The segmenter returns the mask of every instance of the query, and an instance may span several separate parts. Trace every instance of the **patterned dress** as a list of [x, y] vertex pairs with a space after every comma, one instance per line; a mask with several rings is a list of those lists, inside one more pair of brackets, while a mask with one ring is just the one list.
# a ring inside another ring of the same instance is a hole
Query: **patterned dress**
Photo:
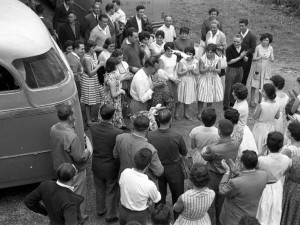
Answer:
[[[103, 89], [102, 85], [100, 85], [98, 80], [97, 73], [91, 77], [90, 78], [86, 72], [87, 70], [88, 69], [84, 68], [84, 72], [81, 78], [81, 97], [80, 101], [85, 104], [88, 105], [95, 105], [101, 102], [101, 101], [103, 94]], [[87, 60], [89, 61], [91, 66], [91, 70], [95, 69], [96, 66], [98, 62], [95, 54], [92, 58], [89, 54], [85, 54], [83, 58], [83, 60]]]
[[295, 225], [300, 223], [300, 156], [297, 156], [292, 158], [292, 166], [290, 170], [290, 172], [286, 179], [283, 191], [282, 213], [281, 221], [280, 225]]
[[[198, 94], [197, 95], [198, 101], [204, 102], [206, 103], [219, 102], [223, 100], [224, 93], [223, 90], [222, 82], [218, 74], [216, 73], [211, 72], [207, 72], [204, 74], [200, 74], [198, 81], [198, 86], [197, 90]], [[210, 66], [216, 68], [220, 59], [216, 54], [214, 60], [210, 60], [206, 57], [205, 53], [201, 58], [202, 61], [204, 65], [204, 69], [209, 67]]]
[[120, 91], [121, 87], [120, 86], [120, 81], [117, 77], [117, 71], [114, 71], [110, 73], [106, 73], [104, 79], [104, 97], [100, 105], [99, 110], [98, 116], [99, 120], [102, 120], [100, 113], [100, 111], [101, 107], [105, 104], [113, 104], [116, 110], [112, 121], [114, 126], [120, 128], [122, 127], [123, 123], [122, 109], [121, 100], [121, 95], [116, 96], [118, 97], [113, 98], [111, 94], [109, 83], [113, 81], [115, 81], [116, 85], [116, 92]]
[[206, 188], [205, 190], [200, 192], [192, 189], [187, 191], [182, 195], [182, 199], [184, 204], [184, 209], [183, 211], [175, 222], [174, 225], [211, 225], [211, 221], [207, 211], [211, 205], [213, 201], [215, 196], [215, 192], [213, 190]]
[[[196, 101], [197, 101], [196, 94], [197, 87], [196, 84], [196, 79], [194, 75], [190, 72], [189, 71], [186, 75], [182, 76], [179, 77], [180, 81], [179, 85], [178, 86], [178, 101], [185, 104], [190, 104]], [[180, 62], [182, 64], [183, 68], [183, 70], [187, 70], [189, 65], [194, 67], [192, 68], [196, 69], [198, 62], [195, 58], [191, 61], [187, 61], [187, 60], [183, 58]]]

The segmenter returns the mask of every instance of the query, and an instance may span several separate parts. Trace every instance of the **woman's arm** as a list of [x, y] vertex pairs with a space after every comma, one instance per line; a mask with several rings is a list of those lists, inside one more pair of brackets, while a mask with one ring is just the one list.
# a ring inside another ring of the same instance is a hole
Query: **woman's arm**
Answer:
[[100, 64], [97, 64], [95, 68], [95, 69], [92, 70], [91, 62], [87, 59], [85, 57], [83, 60], [84, 67], [86, 70], [87, 75], [90, 77], [92, 77], [96, 74], [98, 69], [100, 68]]
[[199, 70], [199, 66], [198, 63], [199, 65], [198, 61], [196, 64], [196, 68], [195, 68], [192, 70], [191, 71], [192, 74], [196, 76], [199, 76], [200, 74]]
[[217, 68], [213, 69], [213, 71], [219, 74], [221, 73], [221, 58], [220, 58], [217, 65]]
[[258, 119], [261, 113], [262, 107], [261, 109], [261, 104], [259, 104], [256, 109], [253, 115], [253, 119], [256, 120]]
[[183, 70], [183, 65], [180, 61], [179, 63], [177, 73], [179, 76], [183, 76], [187, 74], [188, 72], [188, 70]]
[[273, 62], [274, 62], [274, 56], [273, 47], [271, 45], [271, 50], [270, 61]]
[[115, 80], [111, 80], [113, 81], [108, 82], [108, 84], [110, 88], [111, 95], [114, 99], [115, 98], [120, 95], [125, 93], [124, 90], [120, 89], [119, 91], [116, 91], [116, 84]]
[[152, 45], [151, 43], [150, 48], [151, 56], [154, 57], [159, 57], [164, 53], [163, 49], [161, 52], [157, 53], [155, 51], [153, 46]]
[[255, 49], [253, 56], [253, 60], [254, 62], [260, 60], [262, 57], [258, 55], [258, 45]]
[[282, 150], [281, 153], [282, 154], [288, 156], [290, 159], [292, 157], [292, 153], [290, 149], [288, 148], [286, 148]]
[[182, 211], [184, 207], [184, 203], [182, 199], [182, 194], [178, 199], [176, 203], [175, 203], [173, 208], [175, 212], [182, 212]]
[[199, 70], [200, 74], [204, 74], [209, 71], [209, 68], [204, 69], [204, 64], [201, 58], [199, 61]]

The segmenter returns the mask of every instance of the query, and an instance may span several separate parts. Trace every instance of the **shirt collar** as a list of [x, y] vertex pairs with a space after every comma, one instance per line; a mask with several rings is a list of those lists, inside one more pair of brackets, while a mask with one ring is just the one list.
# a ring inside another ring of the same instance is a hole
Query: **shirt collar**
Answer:
[[106, 31], [107, 26], [103, 29], [101, 28], [99, 24], [98, 25], [98, 29], [99, 27], [100, 31]]
[[81, 58], [74, 52], [71, 52], [71, 54], [72, 54], [79, 59]]
[[63, 3], [66, 10], [68, 11], [70, 6], [67, 6], [65, 2]]
[[129, 42], [128, 38], [126, 38], [126, 43], [130, 45], [134, 45], [133, 44]]
[[248, 34], [249, 30], [248, 27], [246, 31], [243, 35], [242, 31], [241, 34], [243, 37], [243, 38]]
[[62, 187], [63, 187], [67, 188], [73, 192], [74, 192], [75, 187], [63, 184], [64, 183], [59, 182], [59, 180], [57, 180], [56, 184], [57, 182], [57, 186], [58, 185]]
[[138, 21], [142, 20], [138, 18], [136, 14], [136, 20]]
[[256, 170], [254, 169], [252, 170], [241, 171], [244, 173], [253, 172]]
[[97, 18], [97, 13], [96, 15], [93, 11], [92, 13], [93, 15], [97, 20], [96, 16]]
[[172, 25], [169, 26], [171, 27], [167, 27], [165, 24], [163, 25], [165, 29], [171, 29]]
[[146, 141], [148, 141], [147, 138], [141, 136], [134, 133], [131, 134], [134, 135], [134, 136], [142, 139]]

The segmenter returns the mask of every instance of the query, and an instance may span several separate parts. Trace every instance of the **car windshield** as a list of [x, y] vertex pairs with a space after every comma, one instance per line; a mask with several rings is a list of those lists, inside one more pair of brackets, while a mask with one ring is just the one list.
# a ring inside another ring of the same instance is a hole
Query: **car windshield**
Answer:
[[31, 57], [19, 59], [14, 60], [12, 64], [20, 73], [29, 87], [33, 89], [42, 88], [52, 86], [60, 83], [66, 79], [67, 75], [67, 68], [53, 48], [52, 47], [49, 51], [43, 54]]

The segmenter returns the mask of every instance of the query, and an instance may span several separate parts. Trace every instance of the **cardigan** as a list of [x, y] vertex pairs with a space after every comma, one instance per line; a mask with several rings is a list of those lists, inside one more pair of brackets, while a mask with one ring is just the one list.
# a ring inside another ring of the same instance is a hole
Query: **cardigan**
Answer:
[[[257, 39], [255, 35], [249, 30], [247, 34], [243, 39], [242, 43], [245, 47], [246, 50], [248, 50], [247, 57], [251, 59], [253, 58], [253, 54], [257, 45], [256, 42]], [[251, 60], [247, 60], [250, 61], [251, 63]]]
[[111, 37], [110, 31], [108, 26], [105, 27], [106, 33], [105, 35], [100, 29], [100, 26], [98, 25], [91, 31], [90, 35], [89, 40], [96, 42], [97, 46], [96, 51], [103, 50], [99, 48], [102, 48], [104, 44], [104, 43], [107, 38]]
[[[240, 56], [242, 52], [246, 49], [244, 45], [242, 43], [241, 48], [241, 49], [239, 53], [237, 51], [234, 45], [234, 44], [230, 45], [226, 50], [226, 54], [227, 62], [231, 61], [231, 60], [236, 58]], [[232, 64], [228, 65], [228, 67], [238, 68], [243, 66], [244, 64], [244, 63], [243, 59], [241, 59], [236, 62]]]

